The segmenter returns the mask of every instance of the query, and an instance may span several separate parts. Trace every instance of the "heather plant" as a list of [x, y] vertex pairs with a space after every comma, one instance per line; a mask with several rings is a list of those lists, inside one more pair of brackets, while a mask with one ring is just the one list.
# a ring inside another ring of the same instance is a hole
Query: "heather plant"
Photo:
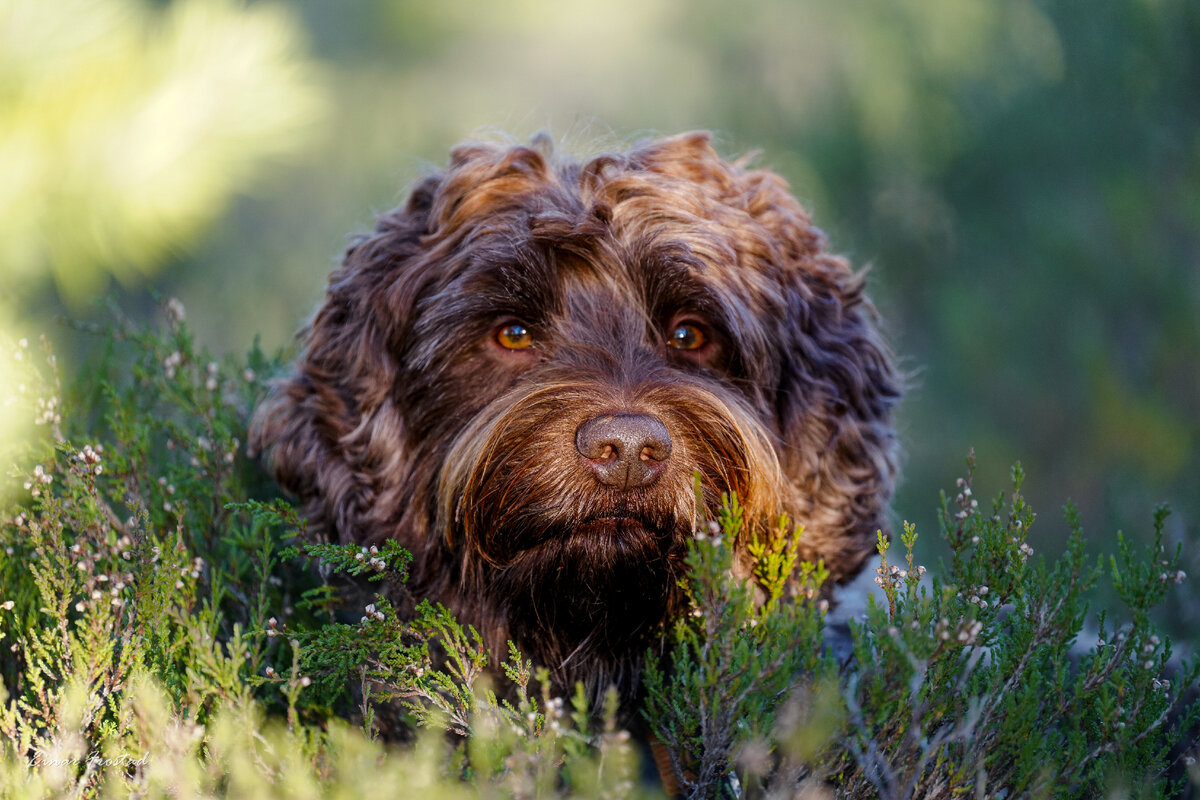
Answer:
[[[720, 536], [699, 536], [689, 560], [693, 618], [677, 622], [669, 678], [656, 666], [649, 671], [647, 713], [657, 736], [670, 747], [690, 798], [745, 791], [771, 797], [788, 797], [801, 786], [822, 796], [880, 798], [984, 796], [1020, 797], [1173, 796], [1195, 780], [1196, 728], [1200, 710], [1194, 696], [1200, 661], [1173, 662], [1171, 641], [1155, 631], [1151, 612], [1186, 575], [1179, 569], [1180, 547], [1169, 553], [1162, 538], [1166, 509], [1155, 512], [1153, 540], [1142, 553], [1120, 534], [1117, 555], [1098, 562], [1088, 558], [1077, 512], [1068, 505], [1065, 518], [1072, 532], [1066, 552], [1051, 560], [1036, 556], [1028, 538], [1035, 516], [1020, 493], [1023, 473], [1013, 468], [1013, 491], [982, 511], [972, 489], [973, 461], [952, 502], [943, 497], [940, 525], [952, 551], [951, 563], [931, 572], [915, 562], [916, 529], [906, 523], [900, 536], [903, 564], [890, 563], [891, 543], [880, 533], [877, 578], [884, 598], [870, 597], [865, 618], [852, 621], [848, 635], [853, 657], [838, 669], [829, 631], [821, 637], [822, 605], [778, 604], [774, 588], [759, 608], [736, 577], [729, 544], [741, 531], [735, 506], [721, 515]], [[1125, 609], [1120, 623], [1102, 610], [1095, 619], [1095, 639], [1082, 636], [1088, 617], [1087, 594], [1105, 573]], [[819, 569], [790, 573], [804, 596], [814, 596]], [[782, 619], [783, 629], [768, 639], [759, 630]]]
[[[178, 301], [168, 301], [166, 330], [139, 327], [120, 319], [104, 336], [104, 355], [74, 393], [64, 393], [55, 358], [44, 340], [40, 355], [21, 340], [11, 350], [21, 381], [4, 401], [9, 410], [34, 416], [44, 435], [4, 455], [17, 463], [15, 497], [0, 520], [0, 628], [2, 797], [168, 796], [182, 779], [200, 796], [289, 796], [307, 786], [331, 792], [363, 783], [350, 766], [366, 752], [381, 760], [384, 746], [357, 743], [375, 737], [375, 709], [401, 700], [402, 722], [435, 734], [418, 734], [398, 773], [444, 783], [445, 796], [526, 796], [565, 793], [581, 796], [634, 796], [635, 761], [628, 734], [617, 729], [615, 700], [595, 716], [581, 697], [550, 698], [546, 676], [514, 650], [502, 668], [515, 687], [502, 698], [479, 680], [488, 659], [475, 632], [462, 626], [443, 608], [420, 603], [411, 618], [400, 618], [382, 594], [351, 624], [339, 620], [372, 579], [402, 584], [410, 555], [391, 542], [371, 550], [310, 541], [305, 520], [275, 493], [245, 448], [247, 421], [273, 365], [255, 348], [244, 360], [216, 360], [195, 345]], [[349, 733], [338, 718], [355, 716], [354, 700], [365, 735]], [[395, 797], [407, 797], [409, 783], [397, 783]]]
[[[618, 720], [615, 695], [601, 709], [589, 709], [582, 693], [553, 697], [545, 673], [513, 647], [500, 662], [445, 608], [420, 600], [398, 607], [411, 557], [394, 543], [368, 548], [325, 543], [275, 490], [244, 446], [247, 420], [277, 362], [254, 349], [244, 358], [214, 358], [195, 345], [176, 302], [167, 302], [165, 329], [144, 328], [121, 320], [100, 335], [101, 356], [80, 382], [65, 389], [49, 346], [11, 345], [18, 383], [0, 389], [5, 410], [36, 421], [41, 436], [4, 456], [15, 465], [0, 523], [0, 797], [411, 797], [416, 790], [429, 798], [660, 796]], [[1166, 510], [1157, 511], [1148, 546], [1118, 536], [1115, 555], [1100, 561], [1087, 555], [1077, 513], [1068, 507], [1069, 546], [1052, 559], [1035, 552], [1019, 467], [1011, 491], [983, 507], [974, 494], [972, 467], [942, 506], [941, 531], [950, 560], [929, 570], [918, 563], [918, 532], [905, 524], [895, 544], [880, 536], [879, 594], [849, 626], [829, 625], [824, 566], [798, 563], [795, 532], [785, 518], [771, 531], [746, 531], [737, 497], [729, 497], [715, 520], [698, 519], [684, 586], [690, 610], [671, 625], [666, 652], [648, 655], [640, 728], [662, 745], [687, 797], [1165, 797], [1200, 781], [1195, 762], [1197, 662], [1180, 659], [1152, 613], [1186, 577], [1163, 535]], [[1101, 585], [1119, 604], [1093, 615], [1086, 599]]]

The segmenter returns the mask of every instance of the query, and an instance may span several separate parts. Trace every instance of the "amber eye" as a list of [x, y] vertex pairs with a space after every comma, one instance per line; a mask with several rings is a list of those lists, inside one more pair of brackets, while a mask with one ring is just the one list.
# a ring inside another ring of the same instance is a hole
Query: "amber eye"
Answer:
[[506, 349], [515, 350], [528, 349], [533, 343], [533, 336], [526, 327], [519, 323], [512, 323], [503, 327], [497, 332], [495, 337], [497, 342]]
[[668, 341], [669, 346], [676, 349], [693, 351], [701, 348], [706, 344], [707, 338], [701, 328], [696, 325], [688, 323], [681, 323], [674, 328]]

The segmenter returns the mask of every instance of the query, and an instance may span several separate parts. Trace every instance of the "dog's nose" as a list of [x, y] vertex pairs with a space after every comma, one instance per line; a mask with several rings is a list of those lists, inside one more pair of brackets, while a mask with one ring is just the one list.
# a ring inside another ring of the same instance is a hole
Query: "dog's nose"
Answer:
[[623, 490], [647, 486], [654, 482], [664, 470], [672, 448], [669, 433], [661, 420], [649, 414], [619, 413], [601, 415], [583, 422], [576, 430], [576, 447], [601, 483]]

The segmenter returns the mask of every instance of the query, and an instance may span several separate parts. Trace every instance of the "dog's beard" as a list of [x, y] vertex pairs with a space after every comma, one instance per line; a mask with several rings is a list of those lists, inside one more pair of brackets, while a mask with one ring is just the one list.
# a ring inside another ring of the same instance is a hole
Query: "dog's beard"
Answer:
[[[680, 584], [687, 546], [698, 516], [695, 475], [700, 475], [700, 514], [713, 515], [723, 494], [737, 492], [750, 521], [778, 513], [778, 488], [759, 477], [779, 474], [764, 431], [740, 406], [722, 399], [706, 386], [675, 380], [668, 386], [653, 384], [629, 397], [612, 398], [579, 379], [527, 385], [498, 400], [466, 428], [447, 457], [441, 485], [447, 537], [461, 555], [463, 586], [487, 598], [482, 605], [498, 613], [500, 626], [529, 656], [550, 669], [561, 687], [580, 679], [601, 693], [610, 681], [625, 689], [635, 681], [640, 656], [684, 603]], [[600, 483], [575, 448], [575, 431], [582, 421], [615, 408], [635, 408], [658, 416], [670, 432], [673, 449], [667, 468], [651, 485], [621, 490]], [[504, 642], [488, 642], [494, 652]]]
[[[527, 484], [525, 459], [515, 458], [491, 465], [490, 491], [484, 488], [474, 509], [464, 567], [469, 581], [485, 593], [501, 612], [513, 639], [531, 644], [546, 667], [569, 670], [574, 662], [625, 661], [643, 651], [649, 638], [681, 603], [679, 580], [695, 514], [695, 496], [687, 482], [670, 475], [648, 488], [621, 492], [600, 487], [585, 474], [582, 479], [539, 480]], [[534, 460], [550, 463], [540, 471], [548, 474], [562, 472], [554, 456], [543, 451]]]
[[554, 533], [537, 546], [522, 551], [503, 569], [495, 570], [489, 583], [494, 598], [504, 611], [513, 637], [532, 643], [548, 667], [576, 676], [578, 666], [604, 668], [638, 655], [661, 627], [660, 623], [678, 609], [682, 601], [679, 585], [688, 530], [683, 525], [663, 530], [631, 517], [592, 519]]

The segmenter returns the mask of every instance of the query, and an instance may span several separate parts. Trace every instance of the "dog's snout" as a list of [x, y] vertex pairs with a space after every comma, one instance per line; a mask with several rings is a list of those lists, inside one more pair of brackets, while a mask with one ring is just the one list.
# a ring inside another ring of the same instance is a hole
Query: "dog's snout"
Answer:
[[627, 489], [650, 486], [665, 469], [672, 447], [668, 430], [661, 420], [649, 414], [620, 413], [600, 415], [583, 422], [576, 430], [576, 447], [601, 483], [620, 489]]

